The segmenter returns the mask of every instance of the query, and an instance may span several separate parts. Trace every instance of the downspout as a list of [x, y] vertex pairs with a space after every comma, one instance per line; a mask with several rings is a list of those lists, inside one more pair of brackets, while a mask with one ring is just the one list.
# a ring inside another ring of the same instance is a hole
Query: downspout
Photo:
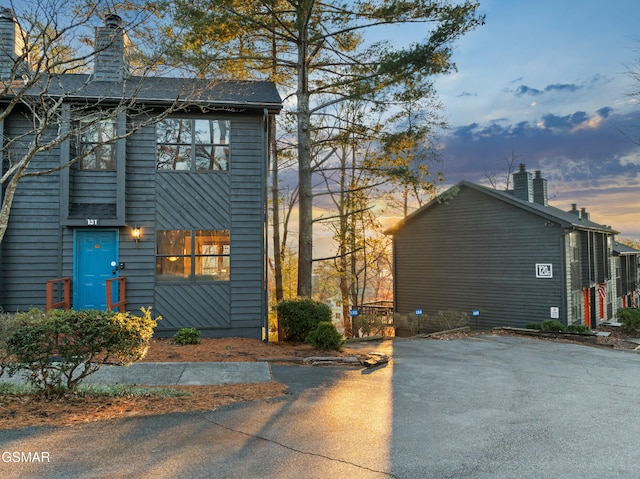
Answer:
[[265, 154], [265, 161], [262, 162], [263, 194], [263, 239], [264, 243], [263, 248], [263, 282], [261, 308], [261, 314], [263, 323], [264, 337], [264, 342], [269, 344], [269, 328], [268, 305], [268, 254], [269, 249], [268, 244], [268, 178], [268, 165], [270, 160], [269, 155], [269, 115], [267, 107], [263, 108], [263, 146]]
[[[570, 288], [572, 278], [571, 277], [571, 270], [568, 275], [567, 265], [568, 263], [567, 258], [571, 253], [568, 247], [567, 238], [569, 234], [566, 229], [563, 234], [559, 235], [561, 245], [560, 266], [563, 273], [561, 276], [563, 283], [561, 290], [561, 303], [563, 306], [561, 316], [563, 320], [563, 325], [568, 326], [569, 324], [569, 307], [568, 292]], [[573, 297], [571, 297], [572, 301]]]

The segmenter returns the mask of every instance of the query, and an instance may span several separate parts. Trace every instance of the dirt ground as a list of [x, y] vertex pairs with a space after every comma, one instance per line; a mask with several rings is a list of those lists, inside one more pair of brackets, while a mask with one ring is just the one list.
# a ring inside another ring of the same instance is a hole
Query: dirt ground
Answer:
[[[62, 426], [134, 416], [163, 414], [177, 412], [214, 410], [224, 405], [236, 402], [262, 400], [286, 395], [286, 386], [275, 381], [268, 383], [173, 387], [171, 389], [186, 389], [191, 395], [171, 398], [154, 396], [136, 397], [81, 397], [71, 394], [61, 398], [49, 400], [26, 395], [0, 396], [0, 429], [11, 429], [45, 425]], [[143, 362], [196, 362], [282, 360], [286, 361], [315, 356], [328, 356], [328, 353], [316, 350], [307, 344], [273, 343], [265, 344], [255, 339], [231, 338], [227, 339], [202, 339], [199, 345], [177, 345], [170, 339], [152, 339], [149, 350]], [[329, 355], [348, 356], [354, 354], [344, 347], [340, 352], [333, 352]]]

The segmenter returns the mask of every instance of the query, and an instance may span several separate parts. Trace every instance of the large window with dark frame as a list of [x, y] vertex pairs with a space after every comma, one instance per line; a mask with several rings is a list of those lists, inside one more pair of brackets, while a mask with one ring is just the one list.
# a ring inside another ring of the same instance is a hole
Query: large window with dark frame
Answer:
[[157, 232], [156, 277], [157, 281], [228, 281], [230, 277], [230, 230], [162, 230]]
[[80, 132], [78, 136], [78, 140], [76, 152], [77, 157], [80, 157], [79, 168], [83, 170], [93, 170], [112, 171], [116, 169], [116, 147], [114, 139], [116, 138], [116, 119], [112, 118], [100, 119], [89, 117], [79, 121], [79, 126]]
[[229, 142], [230, 132], [230, 121], [217, 119], [203, 119], [169, 118], [156, 123], [157, 159], [157, 170], [162, 171], [228, 171], [230, 158]]

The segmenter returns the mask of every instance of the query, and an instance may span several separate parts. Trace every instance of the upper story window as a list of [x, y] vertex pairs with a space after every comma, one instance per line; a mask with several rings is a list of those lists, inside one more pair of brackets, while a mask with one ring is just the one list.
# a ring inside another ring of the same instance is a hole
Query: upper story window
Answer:
[[157, 158], [157, 169], [163, 171], [167, 170], [180, 171], [229, 171], [229, 148], [230, 124], [228, 120], [169, 118], [156, 124]]
[[116, 160], [116, 146], [114, 140], [116, 137], [116, 118], [109, 118], [100, 120], [88, 118], [80, 121], [80, 127], [81, 131], [78, 137], [78, 142], [77, 155], [81, 157], [80, 162], [80, 169], [87, 170], [102, 170], [111, 171], [115, 170]]

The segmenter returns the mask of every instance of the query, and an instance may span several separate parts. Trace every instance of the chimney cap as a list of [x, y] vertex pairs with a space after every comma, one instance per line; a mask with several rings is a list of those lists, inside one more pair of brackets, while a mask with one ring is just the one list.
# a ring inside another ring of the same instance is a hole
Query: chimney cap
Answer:
[[116, 14], [110, 14], [105, 17], [105, 26], [113, 29], [118, 28], [122, 26], [123, 22], [122, 18]]
[[13, 21], [15, 20], [15, 16], [14, 11], [10, 8], [0, 6], [0, 19], [7, 19]]

